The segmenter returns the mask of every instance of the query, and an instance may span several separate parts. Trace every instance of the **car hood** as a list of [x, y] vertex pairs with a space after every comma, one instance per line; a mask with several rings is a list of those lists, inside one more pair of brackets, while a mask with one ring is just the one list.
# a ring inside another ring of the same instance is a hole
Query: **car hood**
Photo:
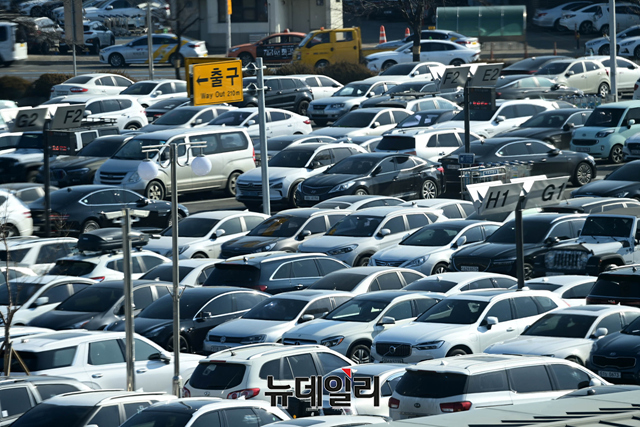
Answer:
[[245, 319], [241, 318], [229, 321], [210, 330], [209, 333], [215, 335], [223, 336], [240, 337], [258, 333], [267, 335], [266, 342], [274, 342], [281, 338], [283, 333], [295, 325], [295, 321], [274, 321], [258, 319]]
[[598, 342], [598, 349], [594, 350], [592, 354], [604, 355], [608, 356], [613, 352], [617, 353], [616, 356], [629, 355], [636, 358], [638, 352], [640, 352], [640, 337], [636, 335], [627, 334], [619, 332], [601, 338]]
[[244, 43], [246, 44], [241, 44], [232, 46], [231, 49], [231, 50], [245, 48], [254, 46], [256, 44], [248, 43]]
[[94, 167], [99, 165], [105, 162], [109, 158], [105, 157], [99, 157], [77, 156], [60, 156], [53, 161], [50, 165], [51, 169], [70, 169], [75, 168]]
[[401, 53], [394, 50], [390, 51], [387, 51], [375, 53], [368, 55], [365, 57], [367, 61], [378, 60], [385, 58], [393, 57], [397, 57]]
[[[457, 252], [455, 255], [467, 257], [486, 257], [494, 259], [505, 257], [515, 257], [516, 253], [515, 244], [485, 243], [480, 243], [482, 244], [464, 248]], [[525, 256], [527, 251], [533, 249], [540, 248], [543, 244], [534, 243], [524, 244]]]
[[182, 128], [186, 128], [189, 126], [183, 125], [170, 125], [148, 124], [140, 129], [141, 132], [154, 132], [164, 130], [177, 129]]
[[361, 177], [360, 175], [340, 174], [320, 174], [306, 180], [303, 185], [307, 185], [317, 187], [321, 187], [333, 185], [337, 185], [348, 181], [360, 179]]
[[223, 245], [223, 250], [229, 248], [248, 248], [259, 247], [268, 245], [272, 243], [277, 243], [281, 238], [277, 238], [262, 236], [244, 236], [232, 240], [228, 242]]
[[[173, 321], [169, 319], [139, 318], [138, 316], [135, 320], [135, 332], [143, 335], [148, 332], [159, 327], [168, 327], [173, 325]], [[108, 328], [109, 331], [125, 331], [125, 321], [117, 321], [110, 325]]]
[[311, 339], [319, 342], [324, 339], [329, 337], [370, 331], [370, 322], [347, 322], [321, 319], [317, 319], [292, 328], [282, 338], [299, 339]]
[[574, 196], [613, 196], [622, 192], [635, 190], [640, 186], [640, 182], [621, 181], [609, 180], [598, 180], [585, 185], [571, 193]]
[[111, 158], [105, 162], [99, 172], [105, 171], [130, 172], [137, 172], [139, 166], [142, 160], [128, 160]]
[[436, 253], [449, 248], [449, 246], [419, 246], [397, 245], [389, 248], [378, 251], [374, 255], [376, 259], [387, 260], [411, 260], [419, 257]]
[[[288, 177], [292, 179], [308, 174], [308, 169], [304, 168], [271, 167], [269, 167], [269, 179], [271, 182]], [[238, 182], [243, 182], [262, 183], [262, 170], [259, 168], [255, 168], [244, 173], [238, 178]]]
[[553, 134], [557, 134], [561, 132], [561, 130], [554, 128], [517, 128], [504, 132], [495, 136], [514, 137], [525, 137], [529, 138], [542, 139]]
[[486, 350], [488, 353], [497, 354], [532, 354], [541, 355], [554, 354], [562, 350], [575, 349], [578, 347], [587, 346], [591, 347], [594, 341], [587, 339], [582, 339], [558, 337], [526, 336], [520, 336], [513, 339], [500, 343], [496, 343]]
[[[350, 245], [355, 243], [356, 244], [362, 240], [362, 238], [347, 236], [320, 236], [309, 241], [301, 243], [297, 249], [301, 252], [326, 252], [333, 249]], [[369, 239], [370, 237], [365, 238]]]
[[[444, 122], [435, 124], [432, 128], [441, 129], [447, 129], [460, 128], [464, 129], [464, 122], [456, 120], [451, 120]], [[470, 121], [470, 131], [474, 132], [478, 130], [482, 130], [491, 125], [491, 121]]]
[[412, 322], [408, 324], [396, 327], [391, 330], [383, 332], [376, 337], [374, 341], [379, 342], [416, 343], [439, 340], [442, 339], [447, 340], [450, 334], [462, 333], [465, 334], [470, 329], [475, 328], [475, 324], [469, 325], [464, 325], [437, 323]]
[[[155, 252], [160, 251], [172, 250], [172, 236], [163, 236], [157, 239], [150, 240], [150, 243], [143, 248], [150, 250]], [[179, 246], [184, 246], [191, 245], [196, 243], [209, 241], [205, 238], [193, 238], [179, 237]]]
[[1, 156], [6, 159], [12, 159], [17, 161], [21, 163], [26, 163], [36, 161], [42, 162], [44, 158], [43, 151], [38, 149], [31, 149], [19, 148], [11, 153]]
[[57, 330], [66, 329], [70, 329], [72, 325], [84, 321], [89, 320], [101, 315], [103, 313], [93, 312], [69, 312], [56, 310], [52, 310], [37, 317], [30, 322], [29, 321], [29, 326], [45, 327]]
[[565, 245], [559, 246], [553, 249], [561, 250], [568, 249], [583, 248], [586, 250], [598, 255], [603, 254], [616, 253], [622, 249], [623, 247], [624, 238], [616, 238], [609, 236], [591, 236], [589, 235], [580, 237], [578, 241], [569, 242]]
[[312, 101], [312, 105], [329, 105], [337, 103], [345, 103], [349, 104], [352, 103], [356, 103], [361, 100], [367, 98], [363, 96], [349, 97], [351, 96], [332, 96], [325, 98], [321, 99]]

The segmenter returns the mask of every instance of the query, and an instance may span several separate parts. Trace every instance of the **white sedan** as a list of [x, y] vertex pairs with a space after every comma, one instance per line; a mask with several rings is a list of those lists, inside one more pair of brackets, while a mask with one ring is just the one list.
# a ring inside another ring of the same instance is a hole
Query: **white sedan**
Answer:
[[[95, 21], [93, 22], [86, 22], [83, 24], [84, 44], [89, 50], [96, 54], [100, 52], [101, 48], [115, 45], [115, 34], [105, 26], [103, 22], [99, 21]], [[59, 47], [60, 53], [66, 53], [70, 50], [64, 39], [64, 32], [61, 36], [63, 37]]]
[[[420, 62], [432, 61], [448, 65], [460, 65], [473, 62], [479, 59], [480, 50], [468, 48], [450, 41], [421, 40]], [[377, 72], [382, 71], [391, 66], [400, 63], [413, 62], [413, 55], [412, 51], [413, 43], [407, 43], [394, 51], [380, 52], [369, 55], [365, 58], [366, 63], [369, 69]]]
[[84, 74], [73, 77], [60, 84], [54, 85], [51, 90], [51, 94], [50, 98], [61, 96], [72, 95], [118, 95], [134, 83], [129, 79], [119, 75], [102, 73], [94, 73], [92, 74]]
[[0, 190], [0, 237], [30, 236], [33, 232], [33, 223], [30, 209], [19, 199], [8, 191]]
[[399, 123], [412, 114], [411, 111], [400, 108], [394, 108], [375, 107], [359, 109], [347, 113], [328, 127], [316, 130], [311, 133], [314, 135], [324, 135], [336, 138], [372, 135], [372, 136], [381, 135], [385, 132], [391, 130]]
[[[597, 276], [565, 275], [559, 275], [557, 276], [542, 277], [531, 279], [525, 282], [525, 286], [532, 290], [546, 290], [555, 293], [571, 306], [577, 306], [586, 305], [586, 299], [595, 283]], [[516, 285], [513, 289], [517, 288]]]
[[[184, 37], [181, 38], [181, 45], [178, 53], [175, 52], [177, 45], [177, 36], [170, 34], [154, 34], [152, 37], [152, 46], [154, 63], [159, 64], [171, 64], [173, 67], [179, 59], [182, 65], [185, 57], [206, 57], [208, 52], [204, 41], [199, 41]], [[117, 68], [138, 63], [146, 63], [148, 59], [149, 53], [147, 35], [137, 38], [126, 44], [114, 45], [101, 50], [99, 57], [101, 63], [109, 64], [113, 67]]]
[[330, 77], [322, 75], [302, 74], [298, 74], [289, 76], [298, 78], [304, 81], [311, 89], [313, 95], [313, 99], [316, 100], [332, 96], [338, 90], [343, 87], [343, 85]]
[[[608, 36], [603, 36], [591, 40], [585, 43], [585, 55], [610, 55], [610, 40]], [[640, 36], [640, 25], [636, 25], [624, 31], [620, 32], [616, 35], [618, 54], [620, 51], [620, 45], [628, 39], [635, 37]]]
[[552, 27], [558, 31], [562, 31], [566, 28], [560, 25], [560, 20], [563, 15], [582, 8], [591, 5], [591, 1], [579, 0], [581, 1], [575, 1], [564, 3], [548, 9], [537, 9], [534, 11], [533, 24], [540, 27]]
[[[278, 136], [300, 134], [309, 134], [312, 130], [310, 120], [306, 117], [285, 110], [273, 108], [266, 108], [267, 122], [265, 126], [267, 138]], [[235, 126], [240, 127], [246, 130], [251, 138], [259, 138], [258, 107], [245, 107], [229, 111], [220, 115], [209, 123], [209, 125], [216, 126]]]

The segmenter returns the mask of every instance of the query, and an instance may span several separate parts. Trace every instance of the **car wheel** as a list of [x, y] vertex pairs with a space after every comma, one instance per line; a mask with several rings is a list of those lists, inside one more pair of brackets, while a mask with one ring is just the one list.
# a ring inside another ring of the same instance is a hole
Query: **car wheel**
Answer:
[[204, 259], [209, 258], [203, 253], [199, 252], [194, 254], [191, 256], [191, 259]]
[[329, 61], [325, 60], [321, 60], [317, 62], [316, 61], [315, 67], [316, 69], [320, 69], [330, 65]]
[[463, 348], [453, 348], [447, 353], [446, 357], [460, 356], [468, 354]]
[[557, 19], [554, 23], [554, 28], [555, 30], [560, 32], [565, 31], [566, 28], [560, 24], [560, 19]]
[[[184, 58], [182, 54], [177, 54], [173, 53], [169, 58], [169, 62], [173, 68], [177, 68], [184, 65]], [[179, 65], [178, 63], [179, 60]]]
[[367, 195], [369, 194], [367, 190], [363, 188], [360, 188], [356, 190], [354, 194], [357, 196], [362, 196]]
[[448, 271], [448, 264], [446, 263], [437, 263], [433, 268], [431, 273], [432, 275], [439, 274], [447, 273]]
[[238, 177], [241, 175], [239, 172], [234, 172], [229, 176], [225, 190], [228, 196], [233, 197], [237, 196], [236, 195], [236, 186]]
[[357, 364], [371, 363], [371, 347], [364, 344], [359, 344], [350, 349], [347, 357]]
[[[167, 223], [167, 227], [172, 227], [173, 224], [171, 215], [169, 215]], [[178, 213], [178, 222], [179, 222], [186, 217], [185, 216], [183, 213], [179, 212]]]
[[0, 237], [3, 239], [18, 236], [20, 235], [18, 230], [14, 225], [10, 224], [6, 223], [8, 224], [3, 224], [1, 228], [0, 229]]
[[88, 220], [83, 223], [83, 224], [81, 228], [81, 233], [85, 233], [97, 230], [101, 228], [99, 224], [94, 220]]
[[460, 66], [466, 63], [463, 60], [459, 59], [455, 59], [451, 61], [450, 65], [455, 66]]
[[47, 41], [43, 41], [40, 46], [40, 53], [43, 55], [47, 55], [50, 53], [50, 49], [51, 47], [49, 42]]
[[301, 100], [298, 105], [296, 109], [297, 114], [304, 116], [307, 116], [308, 114], [309, 101], [307, 100]]
[[328, 122], [328, 120], [320, 119], [313, 119], [314, 123], [318, 126], [324, 127], [327, 126]]
[[123, 56], [118, 53], [114, 53], [109, 56], [109, 60], [108, 60], [110, 65], [115, 68], [122, 67], [125, 65], [125, 61]]
[[[191, 353], [191, 349], [189, 344], [185, 337], [181, 336], [180, 337], [180, 353]], [[174, 335], [170, 336], [165, 347], [168, 351], [173, 352], [173, 336]]]
[[607, 36], [609, 33], [609, 26], [610, 25], [606, 24], [602, 26], [600, 30], [602, 36]]
[[576, 168], [572, 180], [573, 186], [581, 186], [587, 184], [592, 181], [594, 173], [592, 166], [585, 162], [580, 162]]
[[134, 131], [140, 129], [141, 127], [139, 124], [135, 123], [130, 123], [125, 126], [126, 131], [127, 130], [131, 130]]
[[421, 186], [420, 194], [419, 195], [421, 199], [435, 199], [438, 195], [438, 191], [437, 184], [431, 179], [426, 179]]
[[573, 362], [579, 365], [584, 366], [584, 365], [583, 361], [579, 358], [575, 356], [568, 356], [565, 360]]
[[528, 280], [533, 278], [533, 268], [531, 264], [526, 263], [525, 262], [523, 266], [524, 274], [524, 280]]
[[610, 46], [609, 44], [605, 44], [599, 48], [598, 53], [600, 55], [609, 55], [610, 53]]
[[355, 261], [353, 266], [356, 267], [362, 267], [367, 266], [369, 265], [370, 255], [365, 255], [363, 256], [362, 256]]
[[298, 202], [297, 195], [297, 191], [296, 190], [298, 186], [302, 181], [296, 181], [298, 182], [294, 182], [289, 191], [288, 199], [289, 201], [289, 205], [294, 208], [298, 207], [297, 200]]
[[249, 63], [254, 62], [254, 59], [252, 55], [246, 52], [241, 54], [237, 57], [242, 61], [242, 65], [246, 67]]
[[622, 146], [618, 144], [613, 147], [612, 148], [609, 155], [609, 161], [612, 163], [617, 164], [622, 163], [623, 159], [623, 155]]
[[111, 36], [109, 46], [111, 46], [115, 45], [115, 43], [116, 41], [114, 36]]
[[580, 34], [585, 35], [590, 34], [594, 31], [594, 27], [593, 22], [589, 21], [584, 21], [586, 22], [581, 23], [579, 27], [579, 30]]
[[144, 194], [145, 197], [151, 200], [164, 200], [165, 196], [165, 189], [163, 185], [160, 181], [154, 180], [147, 185]]
[[94, 54], [99, 54], [101, 48], [99, 40], [95, 40], [95, 41], [92, 47], [92, 50]]
[[382, 64], [381, 71], [384, 71], [392, 66], [397, 64], [397, 62], [392, 60], [387, 60]]
[[604, 82], [599, 85], [597, 93], [599, 95], [603, 98], [610, 93], [610, 88], [608, 84]]
[[34, 170], [30, 171], [26, 174], [26, 182], [33, 183], [35, 183], [37, 178], [38, 172]]

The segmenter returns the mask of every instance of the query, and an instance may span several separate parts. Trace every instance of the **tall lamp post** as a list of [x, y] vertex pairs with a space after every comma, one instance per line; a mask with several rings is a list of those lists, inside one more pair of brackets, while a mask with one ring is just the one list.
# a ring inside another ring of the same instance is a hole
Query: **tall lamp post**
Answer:
[[[185, 142], [179, 143], [171, 142], [167, 144], [144, 147], [142, 151], [146, 153], [155, 153], [152, 159], [147, 159], [138, 166], [138, 174], [143, 179], [149, 181], [157, 177], [159, 172], [158, 163], [162, 161], [160, 157], [160, 152], [169, 150], [171, 194], [172, 247], [173, 314], [173, 342], [174, 364], [174, 376], [172, 382], [172, 388], [174, 396], [181, 397], [182, 387], [182, 379], [180, 373], [180, 363], [179, 359], [180, 349], [180, 311], [179, 300], [181, 296], [179, 286], [178, 218], [177, 173], [177, 167], [188, 167], [191, 148], [203, 148], [207, 145], [205, 141]], [[212, 165], [208, 159], [200, 155], [193, 159], [191, 167], [194, 173], [199, 176], [207, 175], [211, 170]], [[182, 165], [178, 160], [178, 151], [180, 147], [185, 147], [187, 154], [187, 161]]]

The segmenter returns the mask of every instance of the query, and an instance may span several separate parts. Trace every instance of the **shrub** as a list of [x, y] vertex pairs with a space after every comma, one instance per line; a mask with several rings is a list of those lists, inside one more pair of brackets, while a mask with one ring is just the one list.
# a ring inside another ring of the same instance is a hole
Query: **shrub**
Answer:
[[0, 77], [0, 93], [2, 93], [1, 98], [16, 101], [24, 96], [31, 83], [27, 80], [21, 77], [11, 76], [8, 75]]
[[340, 62], [339, 63], [331, 64], [321, 69], [317, 70], [317, 74], [322, 74], [332, 78], [345, 85], [351, 82], [365, 79], [376, 75], [363, 64], [358, 63]]
[[299, 62], [293, 62], [295, 63], [285, 64], [279, 68], [275, 69], [275, 74], [280, 75], [308, 74], [317, 74], [318, 70], [317, 70], [312, 66]]
[[38, 79], [33, 82], [28, 89], [25, 95], [28, 97], [40, 97], [49, 98], [51, 94], [51, 88], [55, 85], [60, 84], [74, 76], [69, 74], [55, 73], [47, 73], [41, 75]]

